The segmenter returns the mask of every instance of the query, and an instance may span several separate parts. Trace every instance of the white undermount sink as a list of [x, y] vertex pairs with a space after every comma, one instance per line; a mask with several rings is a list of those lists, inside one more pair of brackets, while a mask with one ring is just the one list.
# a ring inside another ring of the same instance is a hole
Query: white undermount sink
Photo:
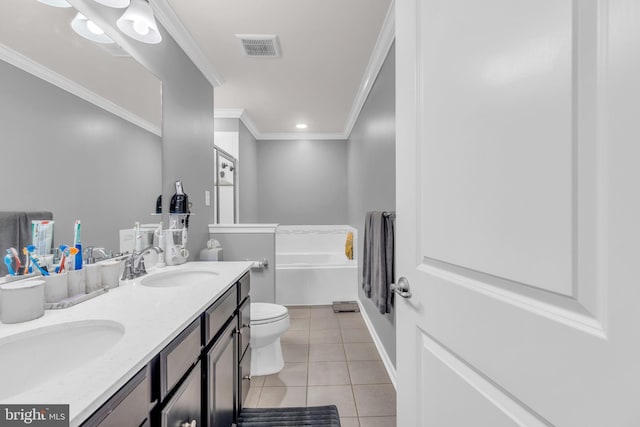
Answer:
[[210, 270], [179, 270], [173, 271], [159, 273], [145, 277], [140, 282], [142, 286], [157, 287], [168, 287], [187, 286], [200, 284], [208, 282], [218, 276], [218, 273]]
[[124, 326], [117, 322], [105, 320], [87, 320], [83, 321], [70, 322], [44, 327], [10, 336], [0, 340], [0, 401], [11, 396], [19, 394], [49, 380], [66, 375], [75, 369], [102, 356], [104, 352], [113, 346], [123, 337], [125, 330]]

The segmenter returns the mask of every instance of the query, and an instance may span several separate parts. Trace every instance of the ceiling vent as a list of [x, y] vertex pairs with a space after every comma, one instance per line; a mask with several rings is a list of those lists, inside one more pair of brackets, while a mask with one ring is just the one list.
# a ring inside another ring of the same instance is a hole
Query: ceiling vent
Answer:
[[250, 57], [273, 58], [281, 56], [279, 41], [277, 35], [262, 35], [240, 34], [236, 34], [236, 37], [239, 38], [242, 44], [244, 54]]

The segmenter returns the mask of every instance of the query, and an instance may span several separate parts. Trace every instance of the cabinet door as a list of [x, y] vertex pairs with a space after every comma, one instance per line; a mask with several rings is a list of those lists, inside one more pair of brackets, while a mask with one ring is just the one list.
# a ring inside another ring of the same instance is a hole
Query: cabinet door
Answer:
[[251, 376], [250, 377], [251, 355], [251, 349], [249, 346], [244, 353], [243, 357], [239, 363], [238, 378], [238, 382], [237, 401], [238, 411], [240, 411], [244, 405], [244, 403], [249, 392]]
[[187, 425], [191, 427], [201, 426], [202, 414], [201, 362], [198, 362], [171, 399], [165, 406], [161, 412], [161, 427], [181, 427]]
[[207, 354], [207, 410], [209, 427], [230, 427], [234, 421], [236, 404], [237, 376], [237, 354], [236, 331], [237, 319], [234, 319], [224, 330]]

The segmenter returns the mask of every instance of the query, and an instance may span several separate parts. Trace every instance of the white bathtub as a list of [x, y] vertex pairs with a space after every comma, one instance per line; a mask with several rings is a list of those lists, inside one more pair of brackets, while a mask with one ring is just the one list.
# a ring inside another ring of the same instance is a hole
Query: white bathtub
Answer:
[[279, 226], [276, 233], [276, 303], [287, 305], [307, 305], [330, 304], [334, 301], [352, 301], [357, 299], [358, 272], [356, 258], [349, 260], [344, 253], [344, 249], [347, 233], [351, 231], [354, 235], [354, 248], [357, 247], [357, 230], [348, 226]]

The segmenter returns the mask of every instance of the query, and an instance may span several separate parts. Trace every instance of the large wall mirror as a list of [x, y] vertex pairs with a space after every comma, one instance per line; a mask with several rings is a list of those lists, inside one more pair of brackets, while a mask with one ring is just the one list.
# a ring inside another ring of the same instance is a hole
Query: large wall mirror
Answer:
[[49, 6], [36, 0], [1, 0], [0, 5], [0, 165], [4, 181], [0, 195], [0, 211], [51, 211], [55, 217], [55, 244], [66, 243], [72, 238], [74, 220], [82, 220], [82, 244], [98, 246], [117, 251], [119, 246], [118, 230], [132, 227], [134, 221], [151, 222], [156, 199], [162, 190], [161, 81], [115, 44], [101, 44], [83, 38], [72, 29], [71, 22], [78, 14], [75, 9]]

